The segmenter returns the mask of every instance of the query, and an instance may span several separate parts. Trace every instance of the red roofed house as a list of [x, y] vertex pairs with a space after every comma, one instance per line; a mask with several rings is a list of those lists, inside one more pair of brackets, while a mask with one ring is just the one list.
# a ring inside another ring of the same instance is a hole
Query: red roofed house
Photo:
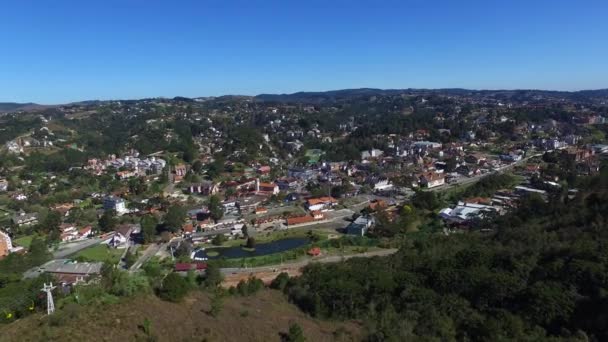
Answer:
[[325, 196], [327, 197], [313, 198], [309, 199], [307, 202], [307, 206], [308, 210], [313, 211], [323, 210], [328, 210], [337, 205], [338, 201], [334, 198], [329, 196]]
[[314, 257], [315, 256], [319, 256], [321, 254], [321, 250], [320, 247], [314, 247], [309, 250], [308, 250], [307, 254]]
[[271, 183], [260, 182], [256, 178], [256, 191], [257, 193], [264, 194], [275, 195], [279, 193], [279, 187], [277, 184]]
[[183, 224], [182, 230], [183, 234], [187, 236], [192, 234], [194, 232], [194, 228], [193, 224], [189, 223], [184, 225]]
[[259, 207], [255, 209], [255, 214], [257, 215], [264, 214], [268, 213], [268, 209], [263, 207]]
[[92, 227], [90, 226], [86, 226], [78, 231], [78, 233], [81, 238], [85, 238], [90, 236], [92, 233]]
[[61, 235], [61, 241], [64, 242], [71, 241], [77, 239], [79, 236], [78, 232], [76, 228], [73, 224], [65, 223], [64, 223], [60, 225]]
[[292, 226], [300, 224], [308, 223], [309, 222], [313, 222], [314, 220], [313, 216], [309, 215], [304, 215], [306, 216], [292, 217], [287, 219], [287, 224], [288, 226]]
[[262, 174], [266, 174], [270, 173], [271, 169], [271, 167], [269, 166], [260, 166], [257, 170], [258, 173]]

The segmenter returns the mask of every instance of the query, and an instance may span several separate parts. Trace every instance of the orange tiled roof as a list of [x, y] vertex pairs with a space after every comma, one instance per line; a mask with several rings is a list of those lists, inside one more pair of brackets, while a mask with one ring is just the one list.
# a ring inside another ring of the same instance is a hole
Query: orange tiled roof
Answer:
[[312, 198], [308, 200], [308, 205], [313, 205], [325, 203], [337, 203], [337, 201], [335, 198], [328, 196], [324, 197], [314, 198]]

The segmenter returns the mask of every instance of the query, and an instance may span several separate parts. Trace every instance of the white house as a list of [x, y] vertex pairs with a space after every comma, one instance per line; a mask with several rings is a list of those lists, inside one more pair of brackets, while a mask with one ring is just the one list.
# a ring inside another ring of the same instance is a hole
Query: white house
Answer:
[[422, 187], [432, 188], [435, 187], [445, 184], [445, 175], [433, 172], [426, 172], [428, 173], [421, 174], [419, 177], [419, 182]]

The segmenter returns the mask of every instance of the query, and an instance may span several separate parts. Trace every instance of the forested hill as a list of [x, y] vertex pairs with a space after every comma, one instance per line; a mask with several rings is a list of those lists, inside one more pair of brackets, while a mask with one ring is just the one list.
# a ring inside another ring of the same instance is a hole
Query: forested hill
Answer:
[[37, 104], [33, 103], [20, 103], [4, 102], [0, 102], [0, 112], [6, 112], [22, 110], [27, 110], [31, 109], [40, 108], [41, 106]]
[[608, 341], [608, 212], [608, 170], [604, 169], [601, 176], [586, 181], [579, 196], [569, 201], [565, 193], [556, 193], [547, 204], [539, 197], [531, 197], [514, 213], [488, 223], [496, 228], [496, 233], [491, 235], [479, 233], [445, 236], [435, 235], [417, 239], [409, 239], [399, 253], [389, 258], [358, 259], [338, 264], [309, 266], [299, 278], [288, 279], [283, 273], [272, 285], [283, 290], [291, 300], [313, 316], [335, 319], [360, 318], [366, 322], [370, 341], [443, 340], [471, 340], [480, 341], [521, 340], [536, 341], [547, 340]]
[[592, 99], [604, 99], [608, 98], [608, 89], [588, 90], [570, 92], [564, 91], [534, 90], [474, 90], [458, 88], [432, 89], [387, 89], [362, 88], [358, 89], [349, 89], [315, 92], [298, 92], [291, 94], [260, 94], [254, 98], [259, 101], [281, 102], [288, 103], [301, 103], [316, 104], [338, 102], [351, 100], [362, 97], [405, 95], [424, 95], [465, 96], [475, 98], [485, 98], [489, 97], [506, 100], [513, 98], [518, 100], [527, 99], [531, 100], [539, 97], [548, 98], [561, 98], [576, 101], [584, 101]]

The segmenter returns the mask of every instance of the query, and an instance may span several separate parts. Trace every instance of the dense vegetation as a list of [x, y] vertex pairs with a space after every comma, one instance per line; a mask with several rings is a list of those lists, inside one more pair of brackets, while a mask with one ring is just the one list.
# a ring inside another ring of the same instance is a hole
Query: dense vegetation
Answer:
[[389, 258], [355, 259], [344, 263], [308, 266], [301, 277], [291, 279], [286, 283], [284, 275], [274, 284], [286, 292], [292, 301], [314, 316], [334, 319], [363, 318], [367, 322], [370, 341], [391, 340], [398, 341], [422, 338], [448, 340], [540, 340], [550, 338], [590, 339], [599, 341], [608, 339], [608, 257], [606, 224], [608, 217], [608, 173], [605, 169], [601, 176], [589, 180], [577, 198], [570, 201], [558, 195], [547, 202], [533, 197], [523, 203], [520, 210], [491, 222], [497, 233], [490, 235], [473, 233], [464, 235], [434, 236], [425, 239], [411, 240], [395, 255]]

